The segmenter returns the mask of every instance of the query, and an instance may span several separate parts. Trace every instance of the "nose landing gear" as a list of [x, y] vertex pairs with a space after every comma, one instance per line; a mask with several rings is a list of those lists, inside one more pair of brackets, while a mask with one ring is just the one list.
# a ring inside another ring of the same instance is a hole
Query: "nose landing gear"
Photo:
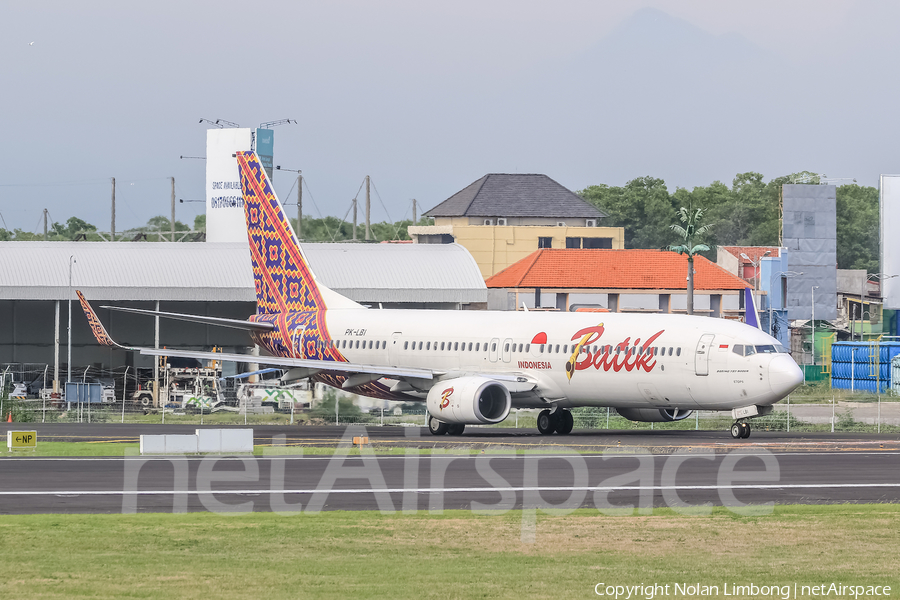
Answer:
[[751, 431], [750, 423], [742, 421], [743, 422], [736, 422], [732, 425], [730, 430], [733, 438], [738, 439], [744, 439], [749, 438]]

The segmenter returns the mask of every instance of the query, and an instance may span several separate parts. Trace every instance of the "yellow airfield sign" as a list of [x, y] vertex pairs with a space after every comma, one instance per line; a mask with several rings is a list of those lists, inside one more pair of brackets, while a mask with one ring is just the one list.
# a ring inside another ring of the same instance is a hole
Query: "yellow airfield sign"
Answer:
[[36, 431], [7, 431], [7, 443], [9, 451], [16, 450], [20, 450], [35, 449], [37, 440]]

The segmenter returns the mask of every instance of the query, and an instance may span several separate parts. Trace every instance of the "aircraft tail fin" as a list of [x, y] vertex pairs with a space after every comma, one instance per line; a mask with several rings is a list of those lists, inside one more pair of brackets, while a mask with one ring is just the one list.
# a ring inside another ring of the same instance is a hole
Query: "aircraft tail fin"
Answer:
[[745, 324], [761, 329], [761, 325], [758, 316], [758, 310], [755, 301], [753, 289], [748, 287], [744, 289], [745, 299], [744, 305], [745, 307]]
[[122, 349], [130, 349], [123, 346], [114, 341], [109, 335], [89, 303], [80, 291], [76, 289], [76, 293], [78, 297], [93, 334], [100, 345]]
[[257, 312], [261, 314], [297, 311], [317, 311], [329, 308], [362, 308], [359, 304], [317, 283], [288, 219], [256, 154], [252, 151], [236, 152], [240, 176], [257, 299]]

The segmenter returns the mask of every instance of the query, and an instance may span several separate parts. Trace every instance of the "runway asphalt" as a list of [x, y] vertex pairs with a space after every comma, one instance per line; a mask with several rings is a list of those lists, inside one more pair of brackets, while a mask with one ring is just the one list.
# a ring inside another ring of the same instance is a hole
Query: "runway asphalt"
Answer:
[[[734, 441], [725, 432], [593, 432], [567, 436], [514, 435], [515, 430], [475, 430], [459, 438], [435, 437], [416, 429], [372, 427], [367, 432], [373, 445], [435, 448], [438, 453], [401, 455], [216, 457], [26, 458], [0, 460], [0, 514], [63, 513], [294, 511], [378, 509], [388, 511], [439, 511], [444, 509], [589, 508], [606, 510], [630, 506], [706, 510], [705, 504], [743, 509], [743, 504], [788, 503], [897, 502], [900, 498], [900, 441], [894, 436], [756, 434], [748, 441]], [[361, 433], [354, 427], [254, 427], [256, 443], [269, 453], [301, 451], [295, 444], [336, 446], [344, 437]], [[140, 433], [161, 433], [160, 425], [52, 425], [35, 426], [40, 439], [136, 440]], [[193, 432], [195, 426], [165, 426], [166, 433]], [[531, 454], [514, 453], [524, 447], [542, 451]]]
[[[499, 446], [524, 450], [551, 450], [562, 447], [581, 452], [599, 452], [627, 446], [645, 448], [653, 454], [665, 454], [688, 448], [707, 448], [727, 453], [737, 447], [762, 447], [772, 451], [813, 451], [900, 450], [900, 434], [850, 433], [807, 433], [754, 431], [748, 440], [734, 440], [727, 431], [657, 430], [577, 430], [566, 436], [553, 435], [545, 436], [532, 429], [468, 427], [463, 436], [432, 436], [425, 428], [407, 427], [318, 426], [248, 425], [254, 432], [255, 445], [272, 445], [273, 436], [285, 436], [281, 444], [314, 447], [335, 447], [361, 434], [367, 435], [376, 450], [387, 447], [448, 448], [491, 449]], [[8, 429], [37, 430], [39, 441], [138, 442], [141, 434], [181, 433], [190, 434], [200, 427], [195, 425], [124, 424], [110, 423], [98, 424], [38, 423], [16, 424], [0, 423], [0, 435], [4, 440]], [[241, 428], [245, 426], [224, 426]]]

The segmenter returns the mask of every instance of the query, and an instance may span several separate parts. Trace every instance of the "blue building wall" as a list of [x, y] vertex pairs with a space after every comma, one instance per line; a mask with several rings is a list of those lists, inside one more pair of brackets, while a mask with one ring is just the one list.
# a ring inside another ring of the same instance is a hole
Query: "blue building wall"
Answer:
[[788, 310], [788, 299], [783, 296], [782, 278], [789, 272], [789, 253], [786, 248], [782, 248], [779, 257], [766, 257], [761, 260], [759, 267], [759, 288], [766, 293], [760, 295], [759, 299], [760, 321], [764, 330], [777, 339], [786, 347], [790, 348]]

